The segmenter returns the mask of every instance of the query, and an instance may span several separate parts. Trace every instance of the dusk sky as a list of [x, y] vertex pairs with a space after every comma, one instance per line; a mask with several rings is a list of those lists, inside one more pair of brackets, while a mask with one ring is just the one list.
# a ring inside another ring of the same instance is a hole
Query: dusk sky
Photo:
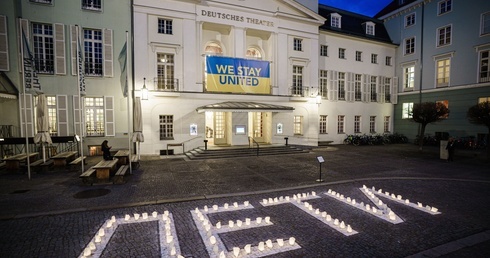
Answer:
[[371, 17], [373, 16], [381, 10], [393, 0], [319, 0], [319, 3], [322, 4], [345, 10], [364, 15]]

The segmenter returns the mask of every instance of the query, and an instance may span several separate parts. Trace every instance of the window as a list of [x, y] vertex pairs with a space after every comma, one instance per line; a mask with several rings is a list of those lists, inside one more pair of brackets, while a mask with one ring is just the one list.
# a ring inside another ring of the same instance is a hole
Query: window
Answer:
[[160, 134], [160, 140], [172, 140], [174, 136], [173, 135], [173, 115], [161, 115], [159, 116]]
[[385, 99], [385, 103], [387, 103], [391, 101], [391, 94], [390, 96], [391, 89], [390, 91], [391, 85], [391, 78], [385, 78], [384, 83], [384, 89]]
[[258, 48], [254, 47], [251, 47], [247, 49], [246, 56], [247, 58], [251, 58], [261, 60], [262, 58], [262, 54], [260, 50]]
[[415, 67], [414, 65], [410, 65], [403, 68], [403, 82], [404, 90], [413, 90], [415, 81], [414, 78], [415, 71]]
[[337, 131], [340, 135], [341, 134], [345, 132], [345, 126], [344, 122], [345, 116], [341, 115], [339, 115], [338, 118], [338, 127]]
[[445, 87], [449, 86], [450, 72], [450, 60], [449, 58], [447, 59], [442, 59], [437, 61], [437, 77], [436, 86], [439, 87]]
[[338, 75], [338, 99], [341, 100], [345, 100], [345, 73], [343, 72], [339, 72]]
[[341, 28], [341, 17], [340, 15], [336, 13], [332, 13], [331, 16], [331, 20], [330, 18], [331, 23], [331, 27], [336, 28]]
[[37, 3], [48, 4], [52, 4], [52, 0], [30, 0], [30, 2]]
[[82, 0], [82, 9], [90, 10], [94, 10], [99, 11], [102, 9], [101, 1], [103, 0]]
[[438, 38], [437, 45], [438, 47], [447, 45], [451, 44], [451, 25], [449, 25], [438, 29]]
[[490, 102], [490, 97], [481, 97], [479, 98], [478, 99], [478, 103]]
[[293, 43], [293, 49], [296, 51], [302, 51], [302, 39], [296, 38], [294, 38]]
[[360, 51], [356, 51], [356, 53], [355, 60], [358, 61], [362, 61], [362, 52]]
[[374, 37], [375, 33], [375, 27], [374, 23], [369, 23], [371, 22], [367, 23], [366, 24], [366, 34], [369, 35], [373, 35]]
[[371, 102], [377, 102], [377, 80], [376, 76], [371, 76], [370, 83], [371, 88], [370, 91], [370, 96]]
[[412, 112], [414, 103], [403, 103], [402, 108], [402, 119], [408, 119], [412, 118]]
[[355, 90], [355, 101], [361, 101], [362, 95], [361, 83], [362, 81], [362, 75], [360, 74], [355, 74], [354, 88]]
[[488, 12], [483, 14], [482, 13], [481, 22], [481, 35], [483, 35], [490, 34], [490, 12]]
[[377, 60], [378, 55], [376, 54], [371, 54], [371, 63], [373, 64], [377, 64], [378, 63]]
[[328, 56], [328, 46], [326, 45], [321, 45], [320, 48], [320, 55], [323, 56]]
[[85, 97], [85, 122], [86, 132], [87, 136], [104, 136], [105, 132], [104, 119], [104, 101], [102, 97]]
[[319, 133], [322, 134], [327, 134], [327, 115], [320, 115], [319, 128]]
[[[436, 101], [436, 103], [439, 103], [443, 105], [448, 109], [449, 109], [449, 104], [448, 100], [443, 100], [441, 101]], [[449, 113], [446, 113], [446, 114], [440, 117], [441, 118], [447, 119], [449, 115]]]
[[223, 51], [220, 45], [216, 43], [212, 42], [213, 43], [210, 43], [206, 46], [205, 51], [206, 54], [217, 55], [222, 55], [223, 53]]
[[84, 29], [84, 52], [85, 70], [85, 74], [91, 76], [102, 76], [103, 72], [103, 55], [102, 30]]
[[51, 136], [56, 136], [58, 135], [57, 124], [57, 109], [56, 96], [47, 96], [46, 99], [48, 110], [48, 116], [49, 132]]
[[292, 95], [304, 96], [303, 95], [303, 86], [302, 88], [303, 82], [303, 67], [301, 66], [295, 66], [297, 65], [293, 66], [293, 80]]
[[161, 34], [173, 34], [173, 22], [171, 19], [167, 19], [159, 18], [158, 21], [158, 33]]
[[489, 82], [490, 80], [490, 70], [489, 66], [490, 60], [490, 50], [486, 50], [488, 51], [482, 51], [480, 52], [479, 77], [479, 81], [480, 83]]
[[405, 52], [404, 50], [405, 55], [413, 54], [415, 51], [415, 38], [413, 37], [405, 40]]
[[386, 66], [391, 66], [392, 64], [392, 57], [388, 56], [386, 56], [385, 63]]
[[354, 133], [361, 133], [361, 116], [354, 116]]
[[302, 123], [303, 117], [301, 116], [294, 116], [294, 123], [293, 121], [294, 127], [294, 134], [297, 135], [302, 135]]
[[174, 55], [170, 54], [162, 53], [157, 53], [157, 84], [158, 90], [176, 90], [177, 86], [178, 86], [174, 77]]
[[326, 70], [320, 70], [319, 73], [319, 83], [320, 89], [319, 89], [321, 97], [323, 98], [327, 98], [328, 94], [328, 76], [327, 78], [328, 71]]
[[410, 26], [415, 25], [416, 20], [415, 19], [415, 13], [411, 13], [411, 14], [405, 16], [405, 27], [409, 27]]
[[346, 59], [345, 55], [346, 49], [343, 48], [339, 48], [339, 59]]
[[385, 116], [384, 119], [384, 131], [385, 133], [389, 133], [390, 131], [390, 116]]
[[370, 116], [369, 129], [370, 127], [369, 131], [370, 129], [370, 133], [376, 133], [376, 116]]
[[44, 24], [32, 23], [33, 37], [33, 42], [35, 62], [35, 67], [38, 73], [53, 74], [54, 72], [54, 45], [53, 30], [53, 26], [49, 24]]
[[441, 15], [451, 11], [452, 9], [452, 0], [443, 0], [445, 1], [440, 1], [438, 4], [438, 15]]

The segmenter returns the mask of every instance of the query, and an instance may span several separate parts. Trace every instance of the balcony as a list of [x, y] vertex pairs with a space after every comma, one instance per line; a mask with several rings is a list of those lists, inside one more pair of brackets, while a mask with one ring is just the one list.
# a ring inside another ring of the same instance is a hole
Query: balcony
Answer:
[[154, 90], [156, 91], [175, 92], [179, 91], [179, 80], [177, 79], [168, 79], [160, 77], [155, 77], [154, 80]]
[[294, 86], [289, 88], [289, 94], [294, 97], [307, 97], [311, 96], [309, 94], [310, 91], [308, 87], [296, 86]]

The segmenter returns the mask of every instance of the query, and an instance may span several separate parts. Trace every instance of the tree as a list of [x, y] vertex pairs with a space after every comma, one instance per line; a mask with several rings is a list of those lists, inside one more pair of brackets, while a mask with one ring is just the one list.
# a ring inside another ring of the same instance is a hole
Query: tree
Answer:
[[414, 104], [413, 108], [411, 112], [412, 118], [411, 116], [411, 121], [421, 124], [421, 129], [419, 135], [419, 150], [422, 150], [423, 146], [423, 138], [425, 134], [425, 129], [428, 124], [440, 121], [446, 119], [448, 114], [449, 114], [449, 110], [443, 103], [439, 102], [426, 102]]
[[470, 107], [467, 112], [467, 117], [470, 123], [474, 124], [487, 126], [488, 130], [487, 139], [486, 138], [487, 150], [487, 157], [490, 157], [490, 148], [488, 148], [488, 146], [490, 138], [490, 101], [485, 101], [487, 102], [482, 102]]

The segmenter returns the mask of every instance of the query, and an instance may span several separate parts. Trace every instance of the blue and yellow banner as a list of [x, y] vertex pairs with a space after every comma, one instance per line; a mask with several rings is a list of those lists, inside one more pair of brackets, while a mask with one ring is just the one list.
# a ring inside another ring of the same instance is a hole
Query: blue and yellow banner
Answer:
[[219, 92], [242, 93], [265, 94], [270, 94], [270, 63], [266, 61], [216, 56], [207, 56], [206, 59], [206, 88], [208, 92]]

